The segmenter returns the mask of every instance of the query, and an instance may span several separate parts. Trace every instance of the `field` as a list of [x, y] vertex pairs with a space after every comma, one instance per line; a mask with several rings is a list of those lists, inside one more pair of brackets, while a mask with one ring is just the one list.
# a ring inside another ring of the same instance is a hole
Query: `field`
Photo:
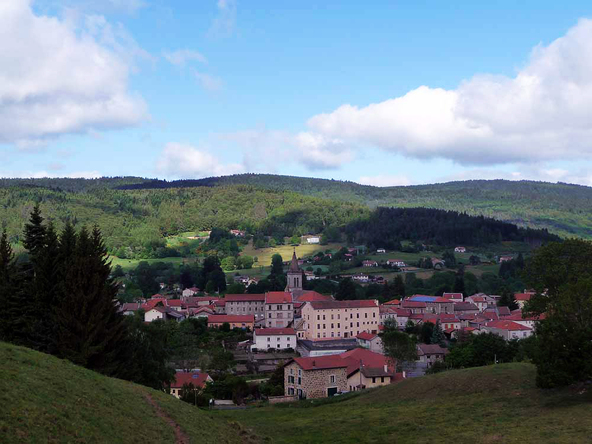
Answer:
[[516, 363], [446, 372], [437, 375], [406, 380], [398, 384], [360, 394], [346, 395], [328, 400], [307, 401], [224, 413], [226, 417], [252, 427], [258, 435], [268, 438], [275, 443], [472, 443], [589, 443], [592, 436], [592, 391], [588, 388], [541, 391], [534, 386], [535, 369], [531, 364]]
[[111, 262], [113, 268], [119, 265], [125, 270], [128, 270], [137, 267], [139, 263], [144, 261], [150, 264], [160, 262], [164, 262], [171, 263], [178, 266], [186, 262], [188, 263], [193, 262], [198, 260], [198, 258], [167, 257], [166, 258], [150, 259], [122, 259], [115, 256], [110, 256], [109, 259]]
[[[107, 443], [123, 442], [128, 443], [239, 443], [252, 442], [250, 435], [236, 423], [232, 427], [221, 417], [214, 417], [209, 413], [182, 402], [165, 393], [113, 378], [109, 378], [57, 358], [27, 349], [0, 342], [0, 441], [4, 444], [29, 442], [42, 443], [52, 442]], [[186, 440], [180, 441], [171, 422], [179, 426]]]
[[312, 255], [320, 251], [330, 250], [334, 252], [342, 248], [342, 244], [333, 243], [325, 245], [315, 244], [303, 244], [298, 246], [284, 245], [274, 247], [255, 249], [250, 242], [250, 244], [242, 249], [241, 254], [256, 257], [258, 258], [257, 266], [263, 266], [267, 267], [271, 265], [271, 259], [274, 254], [280, 254], [285, 262], [291, 259], [294, 248], [297, 256], [300, 258]]

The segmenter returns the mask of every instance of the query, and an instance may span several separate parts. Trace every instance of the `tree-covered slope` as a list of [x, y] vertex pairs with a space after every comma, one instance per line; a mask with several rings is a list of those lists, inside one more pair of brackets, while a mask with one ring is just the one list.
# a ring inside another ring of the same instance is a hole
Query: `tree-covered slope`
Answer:
[[164, 393], [117, 379], [107, 377], [48, 355], [25, 348], [0, 342], [0, 441], [6, 444], [27, 442], [36, 443], [60, 442], [105, 443], [242, 443], [257, 442], [257, 438], [237, 424], [229, 424], [222, 418], [213, 416]]
[[321, 179], [261, 174], [244, 174], [193, 180], [167, 182], [163, 181], [149, 181], [144, 183], [129, 185], [130, 188], [215, 186], [245, 184], [277, 190], [290, 190], [307, 195], [362, 203], [368, 206], [423, 207], [466, 212], [472, 215], [480, 215], [535, 228], [546, 228], [555, 233], [564, 236], [592, 237], [592, 188], [585, 186], [528, 181], [484, 180], [463, 181], [429, 185], [386, 187], [365, 186], [350, 182]]
[[589, 386], [544, 391], [535, 387], [535, 367], [529, 364], [515, 363], [443, 372], [436, 375], [410, 379], [386, 387], [325, 400], [308, 401], [225, 413], [227, 417], [253, 428], [257, 434], [275, 443], [443, 443], [471, 444], [480, 443], [589, 443], [592, 435], [592, 392]]

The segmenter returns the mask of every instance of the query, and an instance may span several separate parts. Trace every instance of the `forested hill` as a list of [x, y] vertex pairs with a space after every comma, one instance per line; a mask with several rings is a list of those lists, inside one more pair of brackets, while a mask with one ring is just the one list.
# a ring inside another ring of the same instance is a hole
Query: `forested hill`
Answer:
[[361, 185], [351, 182], [310, 178], [261, 174], [243, 174], [194, 180], [168, 181], [157, 180], [123, 185], [122, 188], [212, 187], [242, 184], [276, 190], [289, 190], [307, 195], [329, 199], [361, 203], [372, 208], [380, 206], [407, 207], [423, 207], [457, 211], [473, 215], [480, 215], [514, 223], [520, 226], [543, 228], [565, 237], [575, 236], [592, 238], [592, 188], [585, 186], [528, 181], [484, 180], [465, 181], [426, 185], [389, 187], [377, 187]]

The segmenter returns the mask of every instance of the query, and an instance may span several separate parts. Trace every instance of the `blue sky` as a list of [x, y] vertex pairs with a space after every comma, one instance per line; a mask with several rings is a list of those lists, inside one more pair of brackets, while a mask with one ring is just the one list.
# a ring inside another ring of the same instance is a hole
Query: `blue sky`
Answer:
[[179, 1], [151, 0], [6, 0], [0, 9], [0, 176], [13, 177], [127, 175], [168, 178], [192, 178], [243, 172], [263, 172], [343, 179], [378, 185], [413, 184], [477, 178], [535, 179], [592, 185], [592, 24], [592, 6], [589, 2], [513, 1], [484, 2], [398, 1], [269, 1], [223, 0]]

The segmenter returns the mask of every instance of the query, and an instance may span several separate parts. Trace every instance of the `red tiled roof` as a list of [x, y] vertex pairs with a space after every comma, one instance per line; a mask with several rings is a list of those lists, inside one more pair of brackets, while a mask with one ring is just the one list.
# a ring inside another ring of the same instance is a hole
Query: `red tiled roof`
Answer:
[[348, 376], [360, 368], [360, 364], [365, 368], [384, 369], [384, 365], [386, 365], [390, 373], [394, 373], [394, 368], [388, 358], [383, 355], [371, 351], [365, 348], [359, 348], [359, 347], [338, 355], [344, 360], [348, 361]]
[[219, 323], [254, 323], [254, 315], [208, 315], [208, 324], [214, 323], [218, 324]]
[[448, 299], [443, 297], [438, 297], [438, 298], [432, 301], [432, 303], [450, 303], [452, 302]]
[[523, 330], [533, 330], [530, 328], [522, 325], [512, 321], [506, 320], [500, 320], [498, 321], [492, 321], [486, 324], [486, 327], [494, 328], [504, 330], [514, 331]]
[[398, 299], [394, 299], [390, 301], [384, 303], [384, 305], [400, 305], [400, 300]]
[[123, 311], [136, 311], [140, 309], [141, 308], [141, 304], [139, 303], [123, 303], [121, 309]]
[[226, 304], [226, 300], [224, 299], [218, 299], [213, 302], [214, 306], [225, 306]]
[[303, 302], [324, 301], [330, 301], [332, 300], [331, 296], [329, 296], [323, 295], [315, 291], [310, 291], [305, 293], [304, 293], [300, 296], [297, 298], [298, 302]]
[[521, 311], [516, 312], [516, 311], [511, 314], [512, 315], [506, 316], [502, 319], [504, 320], [517, 321], [536, 321], [545, 319], [545, 315], [543, 314], [537, 317], [533, 316], [524, 316]]
[[226, 302], [240, 302], [261, 301], [261, 302], [265, 301], [265, 294], [227, 294], [224, 298]]
[[409, 309], [399, 308], [395, 308], [394, 310], [397, 314], [397, 316], [402, 317], [408, 317], [412, 314], [410, 310]]
[[176, 372], [174, 382], [171, 382], [171, 388], [182, 388], [184, 384], [193, 384], [197, 388], [204, 388], [209, 376], [206, 372]]
[[529, 301], [533, 295], [532, 293], [518, 293], [514, 294], [515, 301]]
[[439, 346], [438, 344], [418, 344], [419, 352], [419, 354], [447, 354], [448, 350]]
[[463, 299], [463, 294], [461, 293], [443, 293], [443, 297], [447, 299]]
[[140, 307], [145, 311], [148, 311], [155, 307], [159, 303], [163, 305], [163, 306], [167, 306], [167, 300], [163, 298], [161, 299], [153, 299], [149, 300]]
[[355, 308], [367, 308], [378, 307], [378, 303], [374, 300], [354, 300], [350, 301], [316, 301], [310, 302], [311, 306], [315, 309], [332, 309]]
[[292, 328], [257, 328], [259, 329], [255, 329], [255, 334], [258, 335], [262, 336], [269, 335], [275, 335], [279, 336], [286, 335], [295, 335], [296, 333], [294, 329]]
[[179, 299], [172, 299], [168, 300], [168, 306], [175, 307], [181, 307], [182, 305], [182, 301]]
[[362, 332], [355, 336], [359, 339], [365, 340], [369, 341], [373, 339], [378, 336], [376, 334], [372, 334], [367, 332]]
[[480, 296], [471, 296], [470, 299], [474, 302], [486, 302], [486, 299], [484, 297]]
[[292, 302], [292, 298], [291, 294], [287, 292], [274, 291], [266, 293], [265, 298], [265, 302], [269, 304], [277, 304], [290, 303]]
[[327, 355], [329, 356], [307, 357], [302, 357], [294, 358], [294, 361], [304, 370], [315, 370], [324, 369], [341, 368], [348, 367], [348, 361], [341, 358], [340, 355]]

